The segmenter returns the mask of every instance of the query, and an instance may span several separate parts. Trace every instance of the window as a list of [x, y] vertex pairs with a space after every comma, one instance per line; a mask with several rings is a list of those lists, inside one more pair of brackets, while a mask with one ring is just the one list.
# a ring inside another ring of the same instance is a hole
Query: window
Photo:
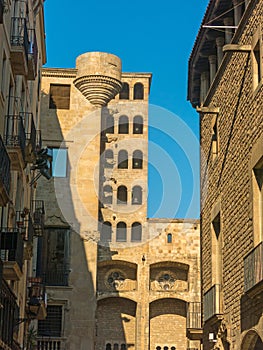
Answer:
[[142, 204], [142, 188], [139, 186], [134, 186], [132, 189], [132, 204], [134, 205], [138, 205]]
[[52, 148], [52, 157], [53, 155], [52, 164], [52, 176], [55, 177], [66, 177], [67, 175], [67, 165], [68, 155], [68, 151], [67, 149], [59, 148]]
[[212, 159], [215, 160], [217, 158], [218, 154], [218, 126], [217, 117], [216, 120], [214, 122], [212, 130]]
[[109, 343], [107, 344], [106, 345], [106, 350], [111, 350], [112, 348], [111, 349], [111, 344]]
[[133, 134], [143, 134], [143, 118], [140, 116], [135, 116], [133, 120]]
[[49, 108], [52, 109], [69, 109], [70, 107], [70, 85], [58, 84], [50, 84], [50, 91]]
[[220, 211], [215, 217], [212, 222], [212, 252], [211, 256], [212, 260], [212, 270], [214, 275], [215, 281], [214, 279], [213, 284], [221, 284], [222, 282], [222, 239], [221, 226]]
[[107, 116], [106, 119], [106, 127], [105, 132], [110, 134], [114, 134], [114, 118], [111, 116]]
[[113, 168], [114, 164], [114, 155], [112, 150], [109, 149], [105, 151], [105, 168]]
[[117, 204], [127, 204], [127, 188], [124, 186], [120, 186], [119, 188], [118, 186], [117, 193]]
[[255, 244], [257, 244], [263, 241], [263, 157], [262, 157], [253, 168], [252, 180], [253, 190], [253, 217]]
[[116, 342], [113, 347], [113, 350], [119, 350], [119, 346]]
[[3, 52], [2, 69], [2, 76], [1, 87], [1, 91], [4, 97], [5, 97], [6, 81], [6, 71], [7, 61], [5, 52]]
[[253, 49], [252, 56], [253, 72], [253, 76], [254, 88], [256, 88], [260, 82], [262, 77], [261, 54], [260, 46], [260, 42], [259, 39]]
[[38, 323], [38, 336], [41, 337], [61, 337], [62, 335], [62, 306], [60, 305], [48, 305], [47, 308], [47, 316], [45, 320], [39, 320]]
[[118, 154], [118, 168], [121, 169], [128, 169], [128, 152], [125, 150], [120, 150]]
[[110, 222], [107, 221], [103, 223], [101, 229], [101, 233], [100, 238], [101, 242], [111, 242], [112, 236], [112, 226]]
[[141, 241], [142, 237], [142, 226], [139, 222], [135, 222], [132, 224], [131, 235], [131, 240], [132, 242], [136, 242]]
[[105, 185], [103, 188], [103, 204], [112, 204], [112, 187], [109, 185]]
[[129, 120], [127, 116], [121, 116], [119, 119], [118, 133], [121, 134], [128, 134], [129, 132]]
[[119, 99], [127, 99], [128, 101], [129, 97], [129, 84], [125, 82], [122, 85], [122, 89], [119, 96]]
[[172, 243], [172, 235], [173, 234], [169, 233], [167, 235], [167, 243]]
[[126, 345], [125, 344], [121, 344], [121, 350], [126, 350]]
[[116, 237], [116, 241], [119, 242], [126, 242], [127, 240], [127, 230], [126, 223], [122, 222], [119, 222], [117, 225]]
[[164, 346], [164, 350], [168, 350], [168, 346]]
[[133, 152], [132, 164], [132, 168], [135, 169], [142, 169], [143, 167], [143, 153], [139, 150], [137, 150]]
[[162, 347], [158, 346], [157, 345], [156, 350], [161, 350], [161, 348]]
[[144, 98], [144, 87], [142, 83], [136, 83], [134, 86], [134, 100], [143, 100]]
[[[69, 264], [70, 254], [70, 250], [69, 246], [70, 242], [70, 233], [69, 229], [65, 228], [48, 228], [46, 231], [46, 239], [45, 243], [46, 251], [45, 256], [43, 256], [45, 261], [43, 269], [45, 273], [45, 285], [64, 286], [68, 285]], [[38, 268], [40, 269], [40, 265]]]

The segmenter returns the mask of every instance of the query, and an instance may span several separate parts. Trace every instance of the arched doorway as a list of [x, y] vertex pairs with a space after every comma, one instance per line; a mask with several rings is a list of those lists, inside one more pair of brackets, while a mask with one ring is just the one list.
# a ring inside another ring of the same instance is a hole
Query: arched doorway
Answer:
[[261, 338], [255, 330], [250, 330], [245, 336], [242, 342], [241, 350], [262, 350], [263, 348], [263, 343]]

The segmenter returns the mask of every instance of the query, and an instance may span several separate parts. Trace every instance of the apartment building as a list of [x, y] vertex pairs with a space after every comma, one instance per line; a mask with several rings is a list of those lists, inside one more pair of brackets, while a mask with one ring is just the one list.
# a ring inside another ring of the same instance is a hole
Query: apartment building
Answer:
[[45, 305], [45, 295], [41, 280], [35, 275], [33, 267], [33, 251], [39, 237], [43, 232], [43, 202], [35, 202], [35, 178], [41, 175], [40, 169], [45, 170], [38, 163], [45, 160], [36, 152], [41, 149], [40, 135], [38, 131], [39, 124], [41, 69], [46, 60], [44, 33], [43, 0], [38, 0], [33, 1], [1, 0], [0, 5], [0, 221], [0, 350], [32, 349], [32, 337], [30, 337], [30, 320], [44, 318], [46, 314]]
[[132, 350], [178, 350], [193, 349], [200, 350], [202, 334], [200, 312], [199, 220], [147, 219], [148, 151], [148, 107], [152, 74], [146, 73], [122, 73], [120, 59], [110, 53], [92, 52], [77, 56], [76, 68], [68, 69], [45, 68], [42, 72], [41, 125], [43, 144], [53, 153], [52, 178], [48, 182], [42, 177], [37, 182], [37, 199], [45, 201], [45, 234], [39, 241], [39, 258], [36, 265], [36, 275], [41, 276], [46, 286], [48, 300], [46, 320], [37, 321], [38, 349]]
[[262, 203], [263, 125], [262, 86], [262, 43], [263, 1], [259, 0], [248, 1], [228, 0], [219, 1], [210, 0], [189, 60], [188, 98], [200, 116], [201, 162], [201, 253], [203, 320], [203, 343], [204, 349], [258, 350], [263, 348], [263, 279], [262, 220], [263, 216]]

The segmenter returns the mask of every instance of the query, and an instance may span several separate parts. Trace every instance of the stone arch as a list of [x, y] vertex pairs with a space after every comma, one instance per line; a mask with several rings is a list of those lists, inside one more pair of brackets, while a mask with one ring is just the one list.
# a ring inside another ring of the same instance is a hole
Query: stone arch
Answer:
[[128, 100], [129, 98], [129, 92], [130, 88], [128, 83], [127, 82], [123, 82], [122, 84], [122, 88], [119, 95], [119, 99], [124, 99]]
[[138, 82], [134, 85], [134, 92], [133, 99], [136, 100], [143, 100], [144, 98], [144, 85], [142, 83]]
[[245, 335], [242, 341], [241, 350], [261, 350], [263, 347], [263, 342], [256, 330], [249, 330]]
[[97, 304], [97, 308], [96, 317], [98, 321], [97, 323], [99, 326], [97, 330], [97, 342], [98, 348], [103, 348], [106, 342], [112, 344], [116, 343], [121, 344], [127, 344], [126, 340], [129, 339], [129, 343], [130, 342], [135, 344], [136, 324], [136, 317], [137, 305], [134, 301], [127, 298], [119, 297], [110, 297], [99, 300]]

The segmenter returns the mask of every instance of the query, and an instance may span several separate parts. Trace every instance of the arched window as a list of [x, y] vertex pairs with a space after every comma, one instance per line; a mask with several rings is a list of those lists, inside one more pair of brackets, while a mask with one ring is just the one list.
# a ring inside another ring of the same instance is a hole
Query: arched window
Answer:
[[172, 235], [173, 234], [169, 233], [167, 235], [167, 243], [172, 243]]
[[134, 86], [134, 100], [143, 100], [144, 98], [144, 87], [142, 83], [136, 83]]
[[121, 169], [128, 169], [128, 152], [125, 150], [120, 150], [118, 154], [118, 168]]
[[127, 240], [127, 228], [126, 223], [122, 222], [120, 222], [117, 224], [116, 237], [116, 241], [119, 242], [126, 242]]
[[119, 350], [119, 346], [116, 342], [113, 347], [113, 350]]
[[133, 152], [132, 163], [132, 168], [135, 169], [142, 169], [143, 167], [143, 153], [139, 150], [137, 150]]
[[114, 162], [114, 155], [112, 150], [109, 149], [105, 151], [105, 168], [113, 168]]
[[168, 346], [164, 346], [164, 350], [168, 350], [169, 349]]
[[172, 345], [171, 350], [175, 350], [177, 349], [173, 346]]
[[127, 188], [124, 186], [119, 186], [117, 190], [117, 204], [127, 204]]
[[139, 186], [134, 186], [132, 189], [132, 204], [134, 205], [138, 205], [142, 204], [142, 188]]
[[122, 89], [119, 95], [119, 99], [129, 99], [129, 84], [125, 82], [123, 83], [122, 84]]
[[106, 121], [106, 127], [105, 132], [108, 133], [114, 134], [114, 118], [111, 116], [107, 116]]
[[162, 347], [158, 346], [157, 345], [156, 350], [161, 350], [161, 348]]
[[118, 133], [121, 134], [128, 134], [129, 132], [129, 120], [127, 116], [124, 115], [119, 118]]
[[131, 235], [131, 240], [132, 242], [141, 241], [142, 237], [142, 226], [139, 222], [135, 222], [132, 224]]
[[111, 350], [111, 344], [109, 343], [107, 344], [106, 345], [106, 350]]
[[121, 344], [121, 350], [126, 350], [126, 345], [125, 344]]
[[101, 242], [111, 242], [112, 230], [112, 226], [110, 222], [106, 221], [107, 222], [103, 222], [101, 229], [101, 233], [100, 238]]
[[135, 116], [133, 119], [133, 134], [143, 134], [143, 118], [140, 116]]
[[103, 188], [103, 204], [112, 204], [112, 187], [109, 185], [105, 185]]

